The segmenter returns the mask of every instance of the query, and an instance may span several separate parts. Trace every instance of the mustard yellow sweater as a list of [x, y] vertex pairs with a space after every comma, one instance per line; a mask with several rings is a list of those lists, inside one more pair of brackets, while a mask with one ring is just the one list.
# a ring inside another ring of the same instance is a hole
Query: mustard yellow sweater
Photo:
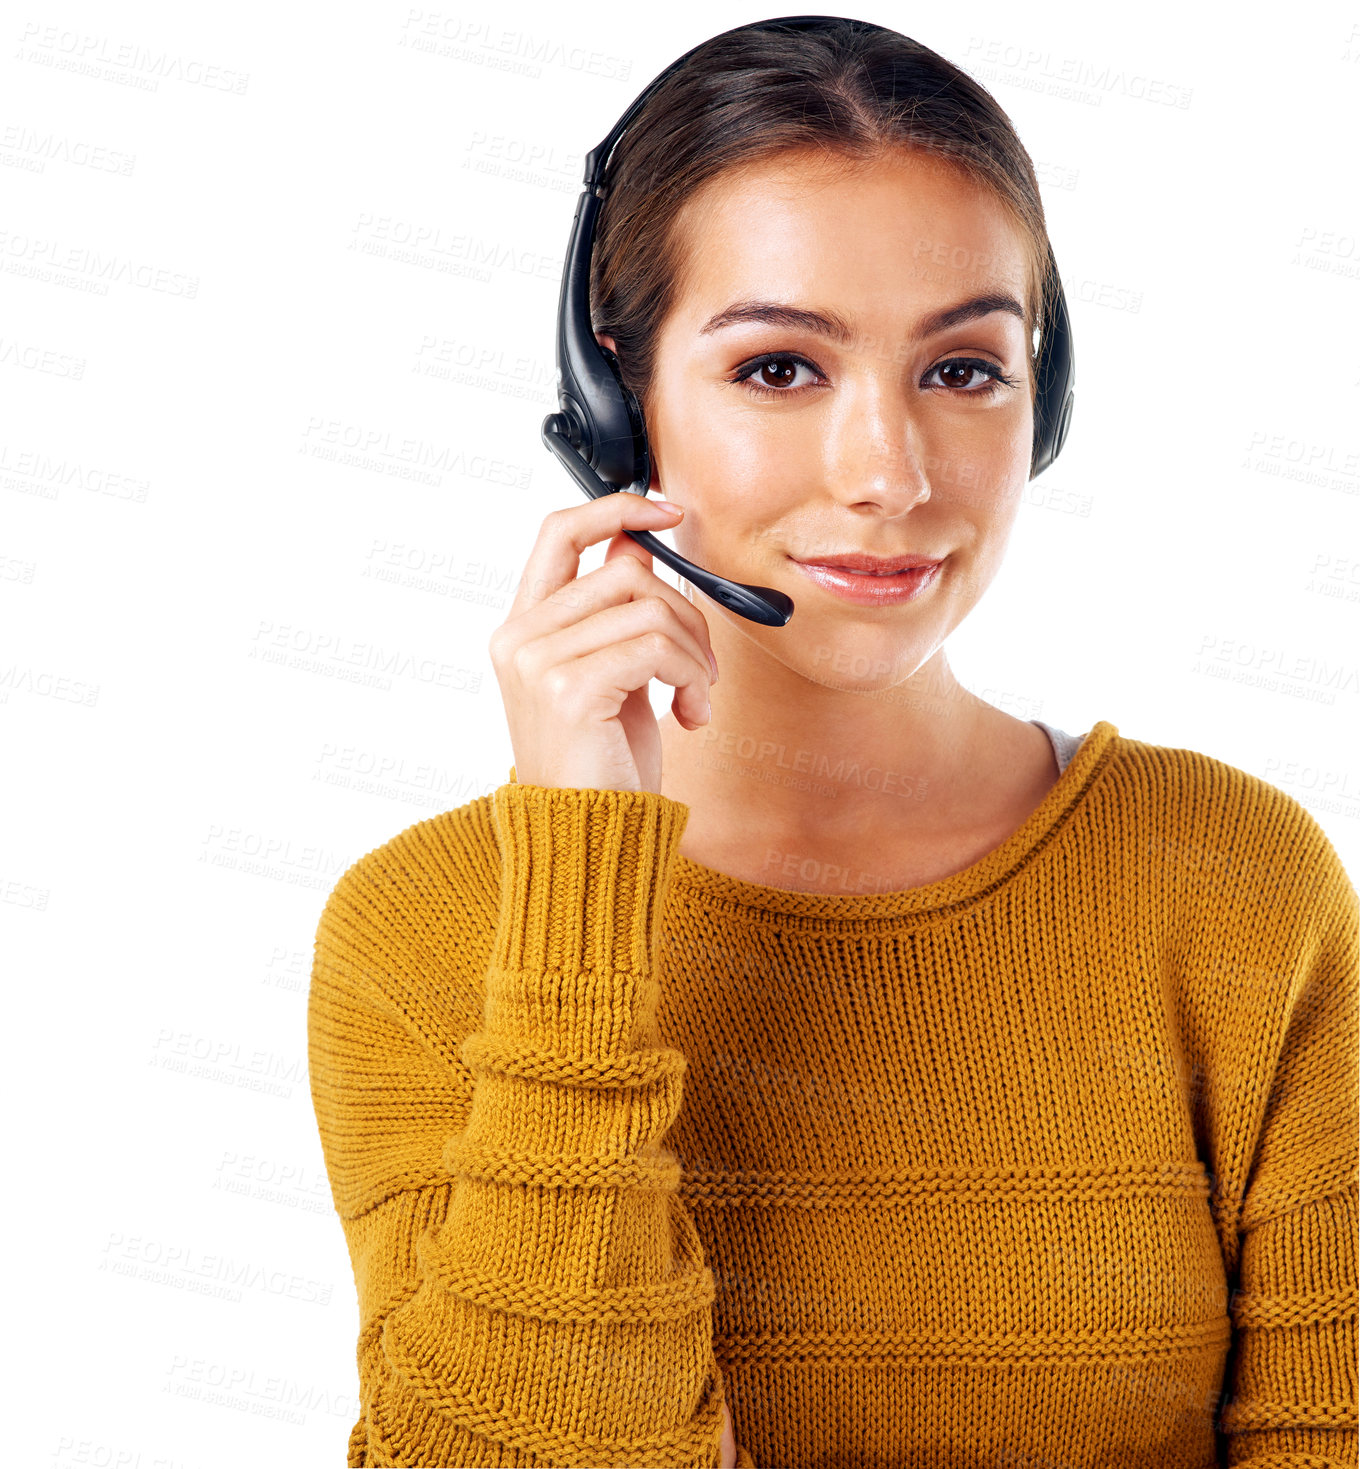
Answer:
[[716, 1466], [723, 1402], [731, 1409], [742, 1465], [1022, 1469], [1246, 1466], [1293, 1469], [1357, 1465], [1357, 896], [1333, 846], [1308, 810], [1269, 783], [1200, 753], [1135, 741], [1100, 721], [1020, 831], [961, 873], [910, 891], [823, 896], [732, 879], [678, 853], [689, 807], [653, 794], [506, 785], [407, 829], [345, 871], [320, 917], [309, 999], [309, 1074], [324, 1156], [358, 1291], [360, 1416], [348, 1440], [348, 1465]]

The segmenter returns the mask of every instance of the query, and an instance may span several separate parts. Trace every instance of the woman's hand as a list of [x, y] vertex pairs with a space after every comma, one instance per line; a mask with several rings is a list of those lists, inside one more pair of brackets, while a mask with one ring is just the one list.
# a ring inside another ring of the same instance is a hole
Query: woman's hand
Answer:
[[[621, 491], [545, 516], [507, 619], [493, 633], [488, 645], [506, 713], [519, 783], [539, 786], [661, 791], [661, 735], [648, 698], [648, 682], [655, 677], [677, 689], [671, 708], [682, 726], [696, 730], [709, 720], [709, 689], [717, 674], [705, 618], [686, 598], [652, 573], [652, 555], [622, 532], [624, 527], [654, 531], [676, 525], [679, 515], [635, 493]], [[610, 535], [604, 565], [578, 579], [581, 552]]]
[[736, 1469], [737, 1457], [735, 1440], [729, 1407], [724, 1402], [723, 1411], [723, 1426], [720, 1444], [720, 1454], [719, 1469]]

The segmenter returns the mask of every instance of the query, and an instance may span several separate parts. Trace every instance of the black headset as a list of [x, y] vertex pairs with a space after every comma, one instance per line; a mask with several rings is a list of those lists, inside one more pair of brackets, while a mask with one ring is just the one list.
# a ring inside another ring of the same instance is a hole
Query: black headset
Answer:
[[[604, 139], [585, 159], [584, 184], [572, 223], [559, 300], [557, 352], [559, 411], [544, 418], [541, 431], [544, 444], [560, 459], [586, 495], [592, 499], [623, 490], [646, 496], [651, 476], [651, 456], [641, 406], [622, 381], [616, 354], [596, 341], [589, 312], [590, 267], [597, 215], [604, 193], [602, 181], [613, 148], [637, 111], [660, 83], [699, 49], [696, 45], [668, 66], [638, 95]], [[1031, 479], [1057, 458], [1069, 428], [1074, 396], [1074, 368], [1070, 328], [1062, 285], [1051, 248], [1047, 260], [1046, 304], [1037, 358]], [[733, 612], [765, 626], [785, 626], [795, 609], [792, 599], [777, 589], [739, 584], [695, 566], [648, 531], [624, 532], [674, 571]], [[815, 15], [774, 18], [733, 29], [738, 31], [778, 25], [805, 32], [843, 23], [844, 18]]]

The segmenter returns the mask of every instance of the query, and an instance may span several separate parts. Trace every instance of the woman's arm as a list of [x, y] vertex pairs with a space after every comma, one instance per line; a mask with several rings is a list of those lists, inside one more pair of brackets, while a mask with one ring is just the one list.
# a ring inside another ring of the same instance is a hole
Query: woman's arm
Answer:
[[360, 1306], [359, 1369], [362, 1416], [350, 1436], [349, 1465], [718, 1465], [724, 1397], [712, 1347], [713, 1278], [678, 1193], [679, 1163], [661, 1144], [680, 1106], [684, 1056], [658, 1041], [657, 924], [687, 808], [654, 793], [524, 786], [511, 782], [495, 792], [491, 809], [501, 856], [500, 900], [482, 990], [457, 977], [456, 955], [479, 941], [448, 852], [422, 824], [349, 869], [329, 898], [319, 926], [309, 1005], [309, 1054], [313, 1097], [329, 1176], [352, 1260]]
[[[1220, 1421], [1229, 1466], [1333, 1466], [1354, 1469], [1357, 1464], [1357, 1150], [1360, 1140], [1357, 1062], [1360, 968], [1356, 894], [1331, 846], [1323, 840], [1308, 910], [1273, 914], [1268, 921], [1312, 925], [1306, 960], [1294, 992], [1237, 1227], [1242, 1249], [1229, 1307], [1236, 1333], [1229, 1367], [1229, 1397]], [[1253, 1029], [1253, 1017], [1242, 1016], [1243, 1030]]]

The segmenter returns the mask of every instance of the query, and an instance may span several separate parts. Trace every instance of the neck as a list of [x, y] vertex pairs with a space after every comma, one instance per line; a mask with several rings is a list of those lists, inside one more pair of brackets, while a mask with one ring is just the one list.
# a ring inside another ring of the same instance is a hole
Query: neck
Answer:
[[834, 687], [816, 683], [765, 654], [745, 659], [732, 646], [717, 650], [723, 676], [711, 690], [712, 720], [695, 731], [686, 730], [668, 711], [660, 721], [664, 793], [691, 806], [690, 823], [706, 832], [753, 833], [826, 848], [844, 842], [862, 843], [876, 832], [890, 830], [896, 835], [948, 831], [966, 823], [989, 803], [987, 754], [1003, 736], [1004, 727], [1021, 724], [961, 687], [941, 647], [913, 676], [888, 688]]

